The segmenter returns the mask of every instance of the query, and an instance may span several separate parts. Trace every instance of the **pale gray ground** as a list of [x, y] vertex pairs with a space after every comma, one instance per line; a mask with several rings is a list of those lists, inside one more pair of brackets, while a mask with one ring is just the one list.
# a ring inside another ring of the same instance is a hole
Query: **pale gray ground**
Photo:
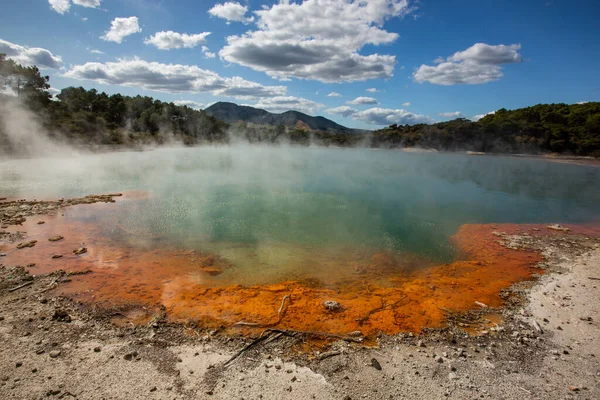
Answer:
[[[357, 349], [344, 342], [335, 343], [323, 351], [338, 350], [340, 354], [319, 361], [315, 354], [298, 355], [289, 351], [293, 339], [284, 337], [248, 351], [226, 368], [222, 364], [251, 340], [231, 339], [183, 327], [163, 324], [135, 329], [114, 327], [100, 319], [94, 319], [83, 309], [65, 299], [52, 298], [51, 292], [39, 293], [52, 281], [52, 277], [36, 278], [31, 285], [10, 293], [8, 289], [27, 277], [19, 270], [4, 265], [0, 271], [0, 398], [5, 399], [284, 399], [541, 399], [600, 399], [600, 280], [588, 279], [600, 276], [600, 246], [597, 240], [570, 236], [566, 239], [536, 240], [526, 237], [511, 237], [506, 239], [514, 245], [541, 248], [548, 257], [548, 269], [563, 271], [545, 275], [533, 289], [524, 291], [530, 300], [509, 307], [504, 313], [505, 329], [482, 337], [467, 337], [455, 329], [433, 332], [422, 339], [406, 335], [381, 339], [379, 349]], [[52, 320], [56, 308], [66, 310], [73, 320], [69, 323]], [[371, 366], [373, 357], [381, 364], [381, 371]], [[544, 332], [539, 332], [533, 324], [534, 319]]]

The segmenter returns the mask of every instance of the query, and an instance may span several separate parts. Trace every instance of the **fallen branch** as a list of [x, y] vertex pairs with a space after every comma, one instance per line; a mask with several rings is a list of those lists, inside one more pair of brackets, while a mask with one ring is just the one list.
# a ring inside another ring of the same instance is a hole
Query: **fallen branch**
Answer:
[[357, 318], [356, 321], [360, 324], [362, 325], [371, 315], [384, 310], [388, 308], [392, 309], [399, 303], [404, 300], [407, 296], [408, 295], [406, 295], [401, 298], [395, 302], [390, 304], [385, 304], [381, 298], [381, 302], [383, 304], [379, 307], [371, 310], [362, 318]]
[[226, 367], [227, 367], [240, 356], [245, 352], [252, 348], [258, 344], [266, 340], [273, 332], [270, 332], [266, 335], [263, 334], [267, 331], [263, 331], [259, 337], [249, 344], [244, 347], [235, 354], [227, 361], [223, 364], [225, 368]]
[[593, 280], [599, 280], [600, 282], [600, 278], [598, 277], [588, 277], [588, 279]]
[[9, 289], [9, 292], [13, 292], [22, 288], [30, 285], [33, 284], [33, 281], [29, 281], [25, 283], [16, 287]]
[[535, 328], [539, 333], [543, 333], [543, 329], [542, 328], [539, 324], [534, 318], [532, 321], [532, 322]]
[[317, 358], [317, 359], [321, 361], [328, 358], [341, 354], [341, 351], [328, 351], [330, 352], [325, 352], [318, 355]]
[[270, 327], [278, 325], [282, 320], [285, 314], [285, 311], [287, 311], [287, 307], [284, 308], [287, 299], [291, 300], [290, 295], [285, 295], [283, 298], [277, 314], [278, 318], [276, 322], [270, 323], [254, 323], [250, 322], [240, 321], [234, 324], [234, 326], [241, 326], [262, 327]]

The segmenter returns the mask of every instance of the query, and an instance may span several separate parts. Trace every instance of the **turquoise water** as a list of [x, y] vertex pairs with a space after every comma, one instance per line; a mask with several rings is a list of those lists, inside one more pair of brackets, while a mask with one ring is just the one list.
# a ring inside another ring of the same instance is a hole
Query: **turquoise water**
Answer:
[[23, 198], [56, 198], [139, 189], [150, 192], [150, 199], [122, 203], [110, 217], [128, 228], [131, 241], [143, 242], [145, 246], [170, 245], [186, 247], [208, 247], [232, 259], [236, 258], [236, 246], [258, 249], [288, 249], [287, 259], [295, 257], [295, 249], [308, 254], [313, 249], [345, 249], [349, 251], [377, 249], [418, 254], [434, 260], [450, 260], [454, 253], [447, 239], [464, 223], [586, 223], [600, 220], [600, 168], [553, 163], [534, 159], [430, 153], [407, 153], [393, 150], [240, 147], [163, 149], [145, 152], [126, 152], [84, 156], [72, 158], [0, 161], [0, 195]]

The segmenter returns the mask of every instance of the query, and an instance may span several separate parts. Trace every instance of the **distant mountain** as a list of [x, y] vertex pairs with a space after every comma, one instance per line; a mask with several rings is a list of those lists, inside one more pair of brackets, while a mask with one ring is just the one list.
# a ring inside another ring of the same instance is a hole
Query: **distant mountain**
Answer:
[[341, 125], [321, 116], [314, 117], [297, 111], [289, 111], [278, 114], [247, 106], [242, 106], [228, 102], [218, 102], [209, 107], [204, 110], [207, 114], [226, 122], [233, 123], [241, 121], [264, 125], [282, 125], [289, 127], [308, 128], [314, 130], [353, 133], [363, 132], [363, 131], [351, 129]]

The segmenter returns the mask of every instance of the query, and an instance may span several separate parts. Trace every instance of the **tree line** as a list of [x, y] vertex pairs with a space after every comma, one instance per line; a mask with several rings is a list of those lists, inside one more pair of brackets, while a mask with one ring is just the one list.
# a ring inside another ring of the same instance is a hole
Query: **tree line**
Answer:
[[[384, 148], [417, 147], [449, 151], [469, 151], [503, 153], [536, 153], [551, 152], [600, 157], [600, 102], [578, 104], [542, 104], [510, 111], [501, 109], [474, 122], [463, 118], [432, 124], [396, 125], [364, 134], [353, 134], [329, 131], [317, 131], [279, 126], [262, 126], [243, 122], [230, 125], [215, 118], [202, 111], [145, 96], [108, 95], [95, 89], [87, 90], [81, 87], [67, 87], [54, 97], [49, 92], [49, 77], [41, 75], [37, 66], [24, 67], [0, 54], [0, 102], [16, 97], [38, 114], [45, 128], [50, 134], [82, 146], [93, 145], [131, 146], [141, 144], [164, 144], [174, 139], [187, 145], [207, 143], [226, 143], [239, 138], [248, 142], [287, 143], [302, 145], [316, 144], [326, 146], [362, 146]], [[8, 139], [0, 123], [0, 144]]]

